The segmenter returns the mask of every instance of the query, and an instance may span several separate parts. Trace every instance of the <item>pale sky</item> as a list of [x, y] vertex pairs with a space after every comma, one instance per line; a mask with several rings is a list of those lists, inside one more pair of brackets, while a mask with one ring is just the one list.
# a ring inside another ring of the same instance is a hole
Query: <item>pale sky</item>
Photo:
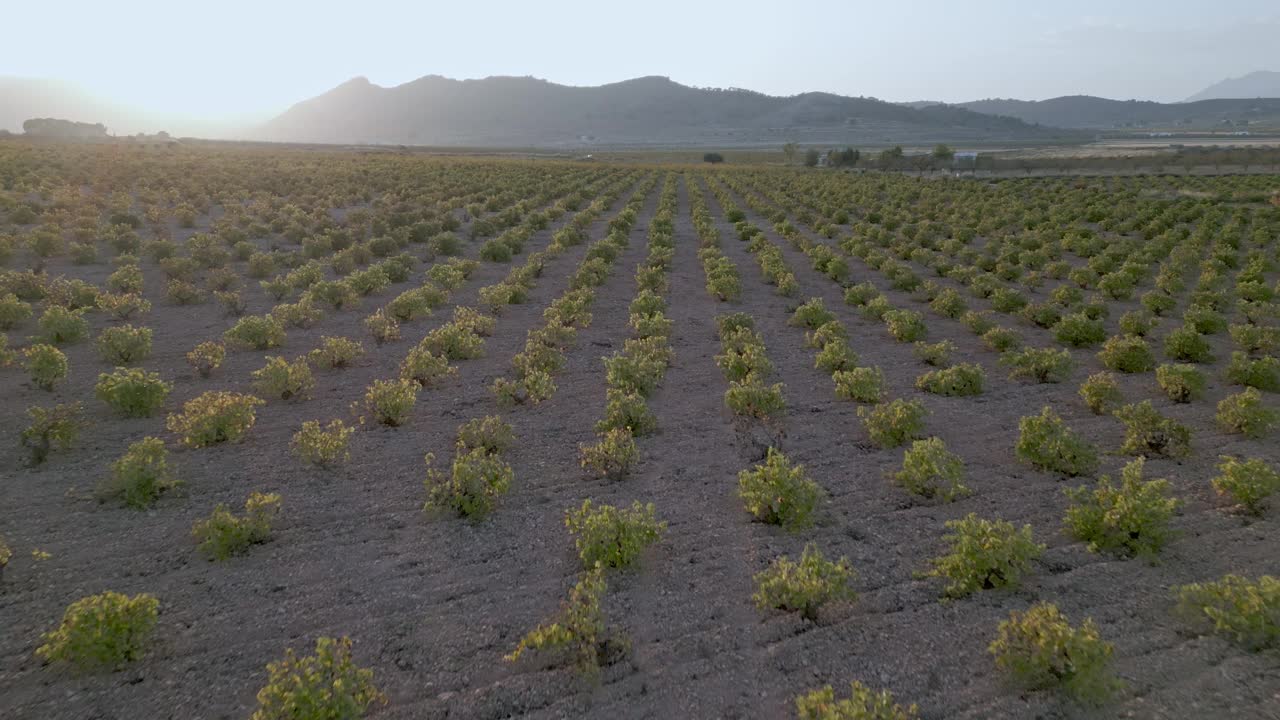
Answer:
[[224, 121], [266, 118], [359, 74], [387, 87], [430, 74], [469, 79], [494, 75], [531, 75], [568, 85], [595, 85], [643, 75], [664, 75], [687, 85], [746, 88], [782, 95], [818, 90], [892, 100], [962, 101], [992, 97], [1040, 99], [1068, 94], [1178, 101], [1216, 81], [1258, 70], [1280, 70], [1280, 4], [1273, 0], [1209, 3], [1180, 0], [1082, 0], [1048, 3], [1017, 0], [860, 2], [851, 0], [590, 2], [584, 0], [500, 2], [229, 0], [206, 2], [143, 0], [70, 1], [0, 0], [6, 33], [0, 56], [0, 74], [68, 80], [106, 99], [141, 109]]

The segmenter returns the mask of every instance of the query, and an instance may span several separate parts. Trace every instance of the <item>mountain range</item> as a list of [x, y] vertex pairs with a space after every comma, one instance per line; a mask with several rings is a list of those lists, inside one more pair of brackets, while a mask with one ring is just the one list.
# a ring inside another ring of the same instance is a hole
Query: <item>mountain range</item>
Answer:
[[456, 80], [430, 75], [396, 87], [384, 88], [357, 77], [318, 97], [301, 102], [266, 124], [259, 135], [264, 139], [315, 142], [493, 146], [618, 145], [774, 145], [789, 141], [851, 143], [881, 142], [922, 143], [950, 140], [1042, 140], [1064, 135], [1063, 131], [1034, 126], [1013, 118], [992, 116], [950, 106], [911, 108], [871, 98], [856, 98], [816, 92], [780, 98], [742, 89], [706, 89], [684, 86], [664, 77], [649, 76], [595, 87], [572, 87], [529, 77], [493, 77], [477, 80]]
[[[1225, 126], [1241, 126], [1257, 124], [1280, 125], [1280, 98], [1232, 99], [1212, 99], [1181, 103], [1163, 103], [1133, 100], [1121, 101], [1089, 96], [1065, 96], [1041, 101], [1030, 101], [1010, 99], [990, 99], [947, 105], [979, 113], [1014, 117], [1028, 123], [1080, 130], [1099, 130], [1154, 127], [1193, 130], [1220, 129]], [[906, 104], [910, 107], [926, 109], [937, 106], [927, 102]]]
[[662, 146], [775, 146], [786, 142], [859, 145], [1001, 142], [1047, 142], [1082, 139], [1094, 132], [1118, 128], [1211, 129], [1280, 125], [1280, 73], [1258, 72], [1212, 85], [1183, 103], [1112, 100], [1089, 96], [1068, 96], [1039, 101], [991, 99], [960, 103], [897, 103], [814, 91], [781, 98], [747, 90], [686, 87], [665, 77], [650, 76], [594, 87], [569, 86], [529, 77], [495, 77], [459, 81], [432, 74], [395, 87], [381, 87], [360, 76], [295, 105], [265, 123], [239, 127], [217, 126], [177, 114], [147, 114], [101, 100], [68, 83], [0, 76], [0, 128], [19, 133], [26, 118], [49, 117], [105, 124], [117, 135], [168, 130], [177, 135], [294, 142], [519, 147]]
[[1221, 81], [1189, 97], [1186, 101], [1191, 102], [1212, 99], [1245, 98], [1280, 98], [1280, 72], [1257, 71], [1238, 78], [1232, 78]]

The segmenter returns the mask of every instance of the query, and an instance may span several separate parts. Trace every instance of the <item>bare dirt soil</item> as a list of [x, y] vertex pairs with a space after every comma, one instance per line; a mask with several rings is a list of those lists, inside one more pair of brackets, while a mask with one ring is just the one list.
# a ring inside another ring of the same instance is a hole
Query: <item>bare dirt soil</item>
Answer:
[[[360, 430], [349, 463], [332, 471], [298, 464], [288, 451], [289, 438], [305, 419], [349, 418], [351, 404], [372, 380], [395, 375], [396, 364], [416, 339], [450, 318], [447, 308], [403, 328], [405, 339], [372, 351], [353, 369], [318, 372], [313, 399], [262, 407], [247, 440], [211, 450], [172, 450], [184, 487], [143, 513], [92, 499], [92, 487], [128, 442], [160, 432], [157, 419], [119, 420], [91, 396], [98, 373], [109, 370], [87, 341], [70, 348], [72, 374], [52, 396], [59, 401], [82, 400], [93, 423], [73, 449], [34, 469], [22, 468], [23, 454], [8, 445], [0, 457], [0, 529], [14, 547], [51, 554], [41, 562], [21, 555], [10, 566], [0, 587], [0, 717], [33, 720], [248, 717], [265, 668], [289, 647], [307, 650], [322, 635], [348, 635], [390, 702], [371, 717], [390, 718], [790, 718], [796, 694], [830, 683], [844, 689], [852, 679], [891, 690], [902, 701], [919, 703], [923, 718], [1280, 718], [1280, 666], [1273, 655], [1245, 653], [1220, 638], [1187, 636], [1169, 615], [1170, 587], [1234, 572], [1254, 576], [1280, 569], [1275, 513], [1251, 522], [1223, 511], [1207, 482], [1219, 454], [1259, 455], [1280, 463], [1278, 444], [1240, 440], [1213, 430], [1213, 403], [1233, 390], [1213, 380], [1206, 402], [1160, 409], [1196, 429], [1194, 456], [1151, 460], [1149, 477], [1168, 477], [1185, 504], [1174, 522], [1178, 535], [1155, 563], [1092, 554], [1062, 532], [1063, 490], [1069, 483], [1030, 469], [1013, 456], [1018, 419], [1049, 403], [1102, 448], [1118, 447], [1121, 431], [1111, 419], [1092, 416], [1078, 402], [1079, 381], [1102, 367], [1084, 351], [1070, 382], [1044, 386], [1006, 380], [995, 355], [959, 323], [929, 315], [930, 340], [952, 339], [962, 360], [982, 363], [991, 389], [977, 398], [939, 398], [913, 389], [922, 366], [908, 345], [843, 303], [841, 289], [751, 211], [747, 214], [781, 248], [801, 285], [799, 300], [780, 297], [767, 284], [710, 192], [726, 252], [739, 265], [744, 293], [738, 303], [719, 304], [707, 295], [690, 217], [689, 193], [703, 192], [701, 183], [680, 182], [669, 313], [676, 359], [650, 404], [660, 423], [660, 434], [640, 441], [641, 463], [623, 482], [589, 480], [577, 465], [605, 403], [602, 358], [629, 337], [627, 306], [658, 196], [654, 188], [632, 231], [628, 249], [597, 294], [591, 325], [581, 332], [549, 402], [505, 413], [521, 442], [509, 453], [517, 478], [496, 512], [481, 524], [424, 515], [423, 454], [448, 457], [457, 425], [471, 418], [504, 412], [488, 392], [587, 250], [579, 245], [551, 261], [526, 304], [506, 309], [481, 358], [458, 364], [460, 373], [442, 387], [423, 392], [405, 427]], [[584, 499], [626, 505], [651, 501], [670, 526], [637, 568], [610, 576], [606, 616], [632, 638], [627, 658], [591, 679], [537, 661], [503, 662], [521, 636], [555, 611], [580, 569], [562, 517]], [[752, 522], [736, 496], [737, 472], [752, 465], [753, 444], [737, 432], [722, 400], [725, 382], [712, 357], [718, 352], [715, 316], [732, 310], [752, 314], [774, 363], [788, 403], [781, 445], [830, 495], [817, 527], [799, 534]], [[926, 428], [965, 459], [972, 496], [949, 505], [914, 501], [885, 477], [900, 464], [902, 452], [872, 446], [856, 414], [855, 404], [836, 399], [828, 376], [815, 368], [802, 331], [786, 322], [799, 300], [819, 296], [847, 327], [864, 364], [882, 367], [891, 396], [919, 397], [931, 411]], [[1051, 693], [1025, 693], [1009, 687], [993, 668], [987, 647], [999, 622], [1032, 602], [1050, 598], [1075, 622], [1091, 616], [1115, 649], [1115, 671], [1129, 686], [1113, 706], [1083, 709]], [[87, 675], [44, 665], [33, 655], [42, 633], [52, 628], [73, 599], [107, 590], [154, 593], [162, 600], [157, 645], [127, 670]], [[150, 291], [155, 307], [145, 323], [155, 331], [154, 353], [143, 365], [176, 382], [167, 410], [209, 389], [244, 389], [266, 355], [294, 357], [314, 347], [322, 334], [364, 337], [367, 308], [331, 314], [311, 330], [291, 329], [283, 350], [228, 352], [226, 365], [207, 381], [194, 375], [182, 359], [197, 340], [216, 338], [230, 323], [213, 303], [177, 308]], [[941, 602], [939, 581], [916, 577], [942, 549], [942, 523], [972, 513], [1030, 524], [1049, 547], [1032, 576], [1016, 591], [988, 591], [960, 601]], [[857, 573], [858, 602], [824, 612], [816, 624], [751, 603], [752, 577], [780, 554], [797, 555], [809, 541], [830, 557], [847, 556]], [[207, 562], [189, 539], [192, 525], [220, 502], [235, 508], [254, 490], [279, 492], [285, 499], [278, 531], [247, 555], [224, 563]], [[23, 409], [52, 399], [22, 372], [0, 373], [0, 423], [11, 438], [24, 425]], [[484, 263], [451, 303], [476, 304], [476, 289], [504, 277], [509, 265]], [[898, 307], [923, 307], [872, 270], [855, 264], [853, 282], [872, 280]], [[109, 267], [50, 266], [49, 270], [102, 283]], [[1128, 395], [1152, 396], [1151, 375], [1124, 378]], [[1052, 344], [1048, 332], [1020, 326], [1038, 345]], [[1113, 475], [1128, 458], [1108, 455], [1103, 470]], [[541, 231], [527, 245], [545, 247], [557, 226]], [[164, 279], [149, 263], [146, 287], [160, 289]], [[249, 308], [264, 313], [272, 303], [259, 293]], [[627, 194], [591, 228], [593, 239]], [[416, 280], [384, 290], [382, 300], [412, 286]], [[1111, 322], [1134, 303], [1115, 303]]]

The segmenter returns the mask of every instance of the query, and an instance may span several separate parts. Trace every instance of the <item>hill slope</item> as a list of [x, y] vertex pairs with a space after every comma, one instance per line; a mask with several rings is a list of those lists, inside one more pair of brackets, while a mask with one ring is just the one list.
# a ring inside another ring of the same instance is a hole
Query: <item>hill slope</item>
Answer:
[[570, 87], [528, 77], [497, 77], [461, 81], [428, 75], [398, 87], [384, 88], [356, 77], [322, 95], [297, 104], [261, 128], [260, 138], [284, 141], [498, 146], [602, 144], [704, 144], [745, 145], [787, 142], [924, 142], [948, 140], [1034, 139], [1063, 134], [1059, 131], [1033, 127], [1013, 118], [989, 117], [948, 105], [916, 109], [872, 99], [812, 92], [783, 99], [745, 90], [716, 90], [687, 87], [662, 77], [646, 77], [595, 87]]
[[1221, 81], [1188, 98], [1188, 102], [1193, 102], [1210, 99], [1235, 98], [1275, 98], [1280, 97], [1280, 72], [1257, 71], [1238, 78], [1232, 78]]
[[1040, 101], [1027, 101], [1007, 99], [990, 99], [964, 103], [954, 106], [980, 113], [1003, 115], [1018, 118], [1026, 122], [1076, 129], [1108, 129], [1122, 127], [1172, 126], [1177, 125], [1191, 129], [1208, 129], [1220, 127], [1226, 122], [1275, 122], [1280, 119], [1280, 99], [1216, 99], [1185, 103], [1162, 103], [1135, 100], [1121, 101], [1089, 96], [1066, 96]]

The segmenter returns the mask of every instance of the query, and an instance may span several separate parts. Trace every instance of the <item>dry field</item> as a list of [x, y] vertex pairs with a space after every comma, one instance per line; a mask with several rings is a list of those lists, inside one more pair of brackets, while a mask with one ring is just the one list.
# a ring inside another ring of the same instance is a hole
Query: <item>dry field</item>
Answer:
[[[1268, 175], [957, 181], [777, 169], [470, 159], [257, 149], [135, 150], [0, 142], [0, 421], [7, 439], [0, 453], [0, 718], [714, 718], [1275, 718], [1280, 702], [1280, 500], [1280, 323], [1280, 178]], [[808, 694], [832, 685], [837, 702], [855, 681], [894, 698], [879, 715]], [[302, 711], [316, 698], [347, 702], [345, 715]]]

